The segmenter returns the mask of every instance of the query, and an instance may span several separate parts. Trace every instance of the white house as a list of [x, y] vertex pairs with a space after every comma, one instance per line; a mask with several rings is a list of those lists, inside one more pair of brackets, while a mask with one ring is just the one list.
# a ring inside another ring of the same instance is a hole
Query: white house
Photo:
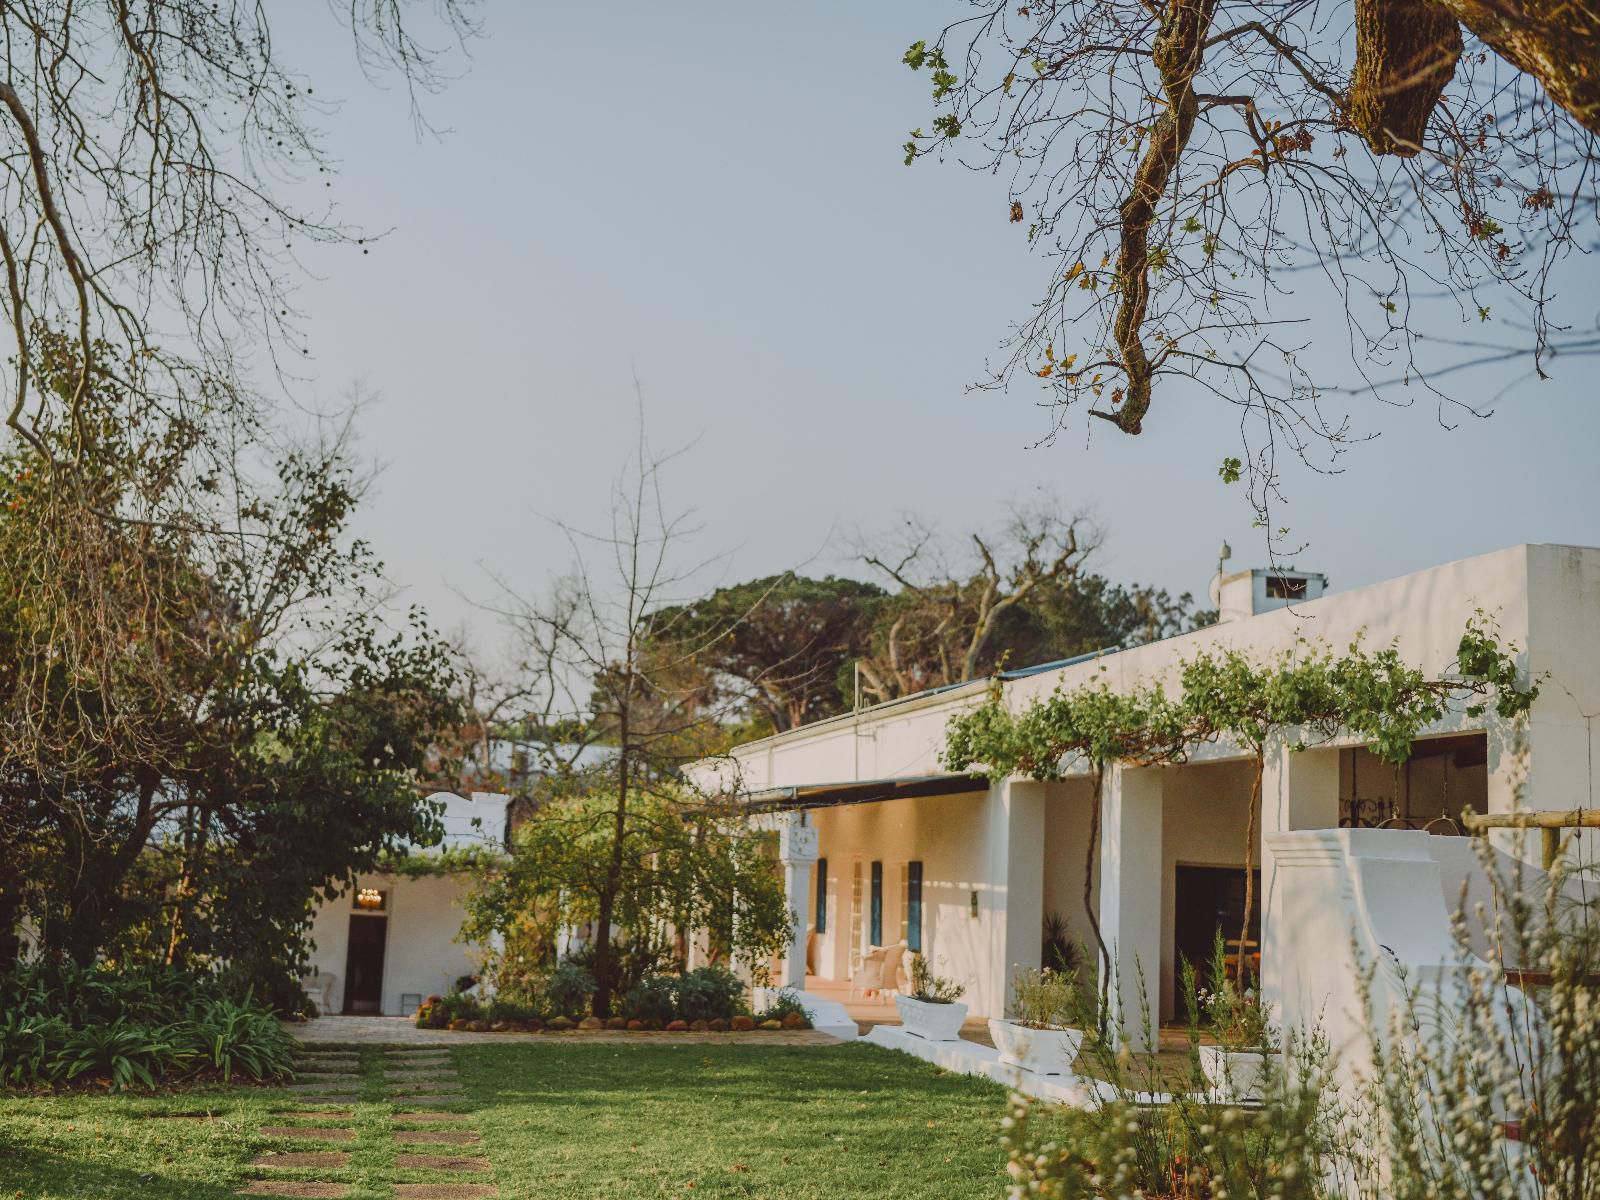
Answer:
[[[374, 874], [361, 876], [335, 900], [318, 903], [312, 921], [312, 974], [305, 982], [324, 1013], [409, 1015], [428, 994], [445, 993], [460, 976], [477, 973], [478, 948], [455, 940], [464, 920], [463, 902], [471, 881], [461, 874]], [[441, 792], [430, 798], [443, 802], [444, 839], [438, 848], [412, 850], [413, 855], [424, 860], [448, 850], [475, 847], [502, 848], [506, 845], [509, 796], [476, 791], [468, 798]]]
[[[1253, 861], [1259, 865], [1262, 931], [1242, 953], [1261, 951], [1264, 988], [1289, 1016], [1316, 1010], [1319, 970], [1348, 951], [1352, 909], [1327, 909], [1327, 896], [1370, 895], [1377, 925], [1426, 892], [1417, 920], [1438, 925], [1469, 869], [1464, 841], [1449, 818], [1467, 807], [1479, 812], [1590, 807], [1597, 803], [1594, 763], [1600, 756], [1600, 549], [1524, 544], [1351, 591], [1323, 593], [1324, 578], [1300, 572], [1244, 572], [1221, 580], [1219, 624], [1175, 639], [1006, 675], [1001, 685], [1012, 707], [1099, 675], [1113, 688], [1174, 679], [1181, 660], [1206, 647], [1237, 647], [1266, 656], [1306, 639], [1341, 647], [1360, 635], [1370, 647], [1395, 642], [1405, 659], [1438, 676], [1450, 669], [1464, 625], [1477, 610], [1491, 615], [1529, 674], [1546, 677], [1520, 748], [1498, 718], [1455, 715], [1420, 742], [1408, 767], [1397, 773], [1352, 741], [1271, 755]], [[796, 922], [785, 981], [846, 981], [867, 945], [905, 941], [964, 984], [973, 1016], [1002, 1016], [1013, 968], [1040, 964], [1043, 919], [1057, 913], [1077, 939], [1090, 941], [1083, 903], [1091, 789], [1087, 777], [1046, 784], [1014, 779], [996, 783], [947, 771], [939, 762], [947, 720], [985, 697], [986, 680], [869, 707], [741, 746], [727, 763], [702, 763], [699, 776], [786, 824], [782, 853]], [[1218, 744], [1178, 766], [1111, 769], [1103, 795], [1101, 842], [1088, 890], [1103, 933], [1122, 968], [1119, 989], [1131, 1016], [1141, 970], [1162, 1019], [1177, 1016], [1177, 958], [1205, 956], [1218, 926], [1238, 939], [1251, 765], [1242, 749]], [[1374, 862], [1380, 858], [1407, 880], [1381, 896]], [[1594, 845], [1578, 840], [1575, 853], [1596, 858]]]

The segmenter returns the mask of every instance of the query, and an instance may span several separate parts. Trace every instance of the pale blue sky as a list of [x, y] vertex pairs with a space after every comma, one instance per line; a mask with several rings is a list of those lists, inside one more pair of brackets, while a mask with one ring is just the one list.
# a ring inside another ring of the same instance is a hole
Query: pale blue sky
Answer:
[[[416, 140], [402, 94], [369, 87], [320, 9], [279, 30], [289, 57], [311, 69], [318, 95], [344, 101], [326, 124], [329, 146], [345, 165], [337, 189], [345, 218], [393, 231], [369, 253], [322, 254], [301, 293], [314, 349], [306, 395], [329, 403], [356, 379], [383, 398], [364, 418], [362, 447], [386, 465], [361, 523], [399, 583], [445, 627], [489, 624], [455, 593], [489, 594], [485, 566], [534, 590], [570, 556], [539, 512], [597, 524], [627, 445], [636, 369], [658, 441], [699, 440], [674, 473], [675, 499], [699, 511], [701, 551], [727, 550], [730, 580], [813, 560], [810, 571], [851, 570], [841, 532], [920, 512], [952, 533], [995, 522], [1005, 501], [1046, 489], [1099, 514], [1110, 536], [1100, 565], [1113, 575], [1204, 593], [1219, 539], [1231, 540], [1238, 568], [1266, 557], [1242, 493], [1217, 481], [1216, 464], [1237, 445], [1236, 416], [1215, 402], [1161, 394], [1140, 439], [1078, 426], [1053, 446], [1030, 449], [1048, 427], [1029, 386], [1005, 395], [966, 391], [1048, 270], [1006, 220], [1003, 181], [929, 163], [904, 168], [899, 147], [910, 127], [927, 123], [926, 83], [899, 66], [899, 55], [950, 6], [898, 0], [794, 5], [735, 3], [560, 5], [492, 2], [459, 77], [426, 107], [442, 138]], [[1311, 547], [1297, 561], [1347, 587], [1520, 541], [1600, 542], [1599, 425], [1591, 361], [1558, 365], [1555, 381], [1513, 390], [1493, 419], [1442, 432], [1432, 407], [1359, 409], [1356, 424], [1383, 436], [1349, 453], [1337, 478], [1289, 471], [1286, 521]], [[1487, 399], [1499, 382], [1459, 375], [1449, 381], [1466, 399]], [[1592, 323], [1598, 289], [1571, 316]]]

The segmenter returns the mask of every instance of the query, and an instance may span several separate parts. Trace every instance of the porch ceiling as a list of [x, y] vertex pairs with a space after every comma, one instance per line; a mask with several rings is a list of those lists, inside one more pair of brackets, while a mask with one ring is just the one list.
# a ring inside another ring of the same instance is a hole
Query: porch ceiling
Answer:
[[989, 780], [983, 775], [957, 773], [803, 785], [765, 789], [751, 793], [741, 806], [748, 811], [771, 812], [869, 803], [988, 790]]

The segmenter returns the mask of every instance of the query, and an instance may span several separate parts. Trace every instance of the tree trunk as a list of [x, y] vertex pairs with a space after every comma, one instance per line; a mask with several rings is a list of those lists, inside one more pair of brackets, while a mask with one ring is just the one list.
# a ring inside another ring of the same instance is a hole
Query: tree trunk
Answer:
[[1120, 243], [1114, 277], [1121, 297], [1112, 329], [1128, 384], [1125, 395], [1114, 412], [1092, 411], [1116, 423], [1125, 433], [1138, 434], [1150, 404], [1154, 368], [1141, 339], [1149, 297], [1149, 231], [1172, 174], [1179, 165], [1200, 111], [1193, 84], [1204, 59], [1204, 49], [1218, 0], [1169, 0], [1153, 48], [1153, 61], [1162, 78], [1167, 108], [1151, 127], [1144, 154], [1127, 197], [1120, 209]]
[[1454, 73], [1464, 45], [1456, 18], [1435, 0], [1355, 0], [1357, 56], [1350, 89], [1350, 119], [1375, 153], [1409, 157], [1419, 152], [1429, 117]]
[[1099, 951], [1100, 961], [1099, 991], [1103, 1007], [1107, 995], [1113, 966], [1093, 905], [1095, 870], [1097, 863], [1105, 764], [1095, 765], [1093, 780], [1093, 791], [1090, 828], [1087, 841], [1083, 899], [1085, 913]]
[[1245, 852], [1245, 891], [1243, 921], [1240, 937], [1236, 979], [1242, 991], [1244, 985], [1247, 956], [1246, 951], [1254, 902], [1254, 846], [1257, 822], [1256, 814], [1263, 788], [1265, 758], [1264, 747], [1257, 749], [1251, 792], [1248, 807]]
[[[618, 787], [613, 829], [613, 842], [605, 880], [600, 892], [595, 934], [595, 972], [596, 990], [593, 1007], [596, 1016], [607, 1019], [611, 1014], [611, 1000], [615, 970], [612, 940], [612, 923], [616, 899], [622, 877], [629, 783], [630, 779], [628, 739], [630, 735], [628, 700], [624, 698], [619, 716]], [[631, 677], [623, 680], [624, 689], [631, 689]]]
[[1600, 5], [1594, 0], [1438, 0], [1439, 5], [1506, 61], [1540, 82], [1550, 99], [1591, 132], [1600, 133]]

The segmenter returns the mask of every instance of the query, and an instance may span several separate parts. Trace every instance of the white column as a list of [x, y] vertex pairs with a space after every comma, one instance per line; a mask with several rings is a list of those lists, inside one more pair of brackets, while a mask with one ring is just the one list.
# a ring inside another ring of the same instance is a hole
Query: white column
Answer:
[[1279, 739], [1269, 746], [1265, 758], [1261, 801], [1259, 855], [1261, 878], [1260, 908], [1262, 960], [1261, 977], [1262, 993], [1269, 1001], [1281, 992], [1283, 964], [1268, 953], [1270, 927], [1281, 907], [1283, 888], [1282, 871], [1268, 835], [1297, 831], [1339, 828], [1340, 754], [1339, 749], [1292, 750]]
[[806, 814], [801, 811], [785, 815], [780, 828], [779, 858], [784, 870], [786, 896], [791, 913], [791, 935], [789, 948], [783, 963], [783, 986], [803, 991], [805, 985], [807, 929], [810, 910], [810, 891], [811, 877], [818, 854], [817, 832], [806, 823]]
[[988, 797], [988, 844], [987, 893], [989, 897], [989, 953], [985, 973], [969, 1001], [974, 1014], [1001, 1017], [1009, 1010], [1014, 972], [1020, 968], [1037, 968], [1040, 964], [1043, 913], [1045, 784], [1022, 780], [1009, 780], [991, 785]]
[[1162, 901], [1164, 882], [1162, 837], [1164, 774], [1160, 768], [1135, 768], [1116, 764], [1108, 770], [1103, 789], [1100, 858], [1099, 924], [1114, 965], [1110, 995], [1114, 1027], [1119, 1018], [1130, 1047], [1139, 1052], [1150, 1048], [1144, 1029], [1146, 1007], [1153, 1033], [1159, 1022], [1159, 993]]

